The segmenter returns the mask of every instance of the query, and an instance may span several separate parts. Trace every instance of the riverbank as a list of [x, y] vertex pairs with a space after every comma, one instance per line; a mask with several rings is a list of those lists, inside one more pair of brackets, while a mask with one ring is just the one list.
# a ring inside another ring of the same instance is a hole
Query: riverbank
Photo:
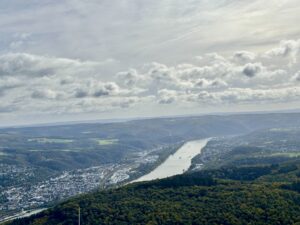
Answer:
[[48, 208], [42, 208], [40, 209], [33, 210], [31, 211], [27, 211], [21, 212], [15, 215], [7, 217], [0, 221], [0, 223], [3, 223], [17, 219], [28, 217], [32, 216], [33, 215], [37, 214], [47, 209]]

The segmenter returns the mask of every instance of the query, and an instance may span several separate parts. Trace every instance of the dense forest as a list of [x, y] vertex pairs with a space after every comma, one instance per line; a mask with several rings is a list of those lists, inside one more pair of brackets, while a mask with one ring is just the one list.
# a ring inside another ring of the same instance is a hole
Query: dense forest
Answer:
[[206, 170], [172, 177], [161, 180], [132, 184], [120, 188], [103, 191], [98, 191], [71, 199], [37, 215], [7, 223], [11, 225], [69, 225], [78, 223], [78, 209], [81, 208], [81, 223], [91, 225], [102, 224], [212, 224], [300, 224], [300, 162], [297, 158], [285, 163], [261, 166], [225, 167], [214, 170]]

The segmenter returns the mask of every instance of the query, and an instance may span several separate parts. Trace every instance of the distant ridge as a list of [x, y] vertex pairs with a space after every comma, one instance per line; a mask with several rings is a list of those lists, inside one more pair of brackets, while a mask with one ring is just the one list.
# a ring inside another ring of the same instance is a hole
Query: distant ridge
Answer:
[[103, 124], [120, 123], [132, 121], [145, 120], [153, 119], [184, 118], [192, 117], [211, 116], [219, 116], [240, 115], [244, 115], [267, 114], [281, 114], [296, 113], [300, 113], [300, 109], [289, 109], [285, 110], [275, 110], [257, 111], [253, 111], [231, 112], [220, 112], [191, 114], [173, 115], [146, 117], [140, 117], [122, 118], [110, 119], [80, 120], [76, 121], [56, 122], [46, 123], [26, 124], [1, 126], [0, 124], [0, 129], [13, 128], [45, 127], [56, 126], [70, 125], [83, 124], [93, 124], [91, 123]]

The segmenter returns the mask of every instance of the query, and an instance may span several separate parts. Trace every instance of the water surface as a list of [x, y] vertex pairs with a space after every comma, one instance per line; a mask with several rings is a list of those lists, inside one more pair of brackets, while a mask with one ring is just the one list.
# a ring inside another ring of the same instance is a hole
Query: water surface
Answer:
[[191, 165], [191, 162], [192, 158], [201, 153], [201, 151], [206, 145], [210, 139], [202, 139], [200, 140], [190, 141], [186, 143], [180, 148], [172, 155], [169, 156], [165, 162], [164, 162], [150, 173], [145, 175], [134, 181], [134, 182], [147, 181], [164, 178], [176, 175], [181, 174], [187, 170], [188, 170]]

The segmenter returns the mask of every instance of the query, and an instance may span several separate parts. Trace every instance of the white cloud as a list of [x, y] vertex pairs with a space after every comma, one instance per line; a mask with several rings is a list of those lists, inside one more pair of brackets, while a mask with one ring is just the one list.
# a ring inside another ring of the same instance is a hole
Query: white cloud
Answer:
[[225, 104], [237, 106], [241, 104], [252, 104], [282, 102], [292, 107], [298, 95], [299, 73], [300, 68], [297, 59], [299, 55], [299, 30], [298, 26], [300, 5], [298, 0], [255, 0], [251, 1], [223, 0], [208, 1], [198, 0], [175, 1], [165, 0], [141, 1], [124, 0], [120, 1], [75, 0], [57, 1], [42, 1], [38, 4], [32, 0], [23, 1], [12, 0], [0, 2], [1, 13], [0, 18], [0, 111], [9, 117], [21, 118], [33, 113], [48, 114], [81, 113], [83, 119], [86, 112], [106, 113], [107, 117], [132, 110], [132, 116], [141, 116], [148, 113], [159, 114], [160, 109], [170, 108], [179, 113], [199, 112], [203, 109], [217, 110]]
[[238, 62], [243, 63], [255, 60], [256, 56], [256, 54], [248, 51], [237, 51], [239, 52], [235, 52], [233, 58]]
[[300, 39], [296, 40], [284, 40], [280, 42], [280, 46], [270, 50], [265, 53], [266, 56], [269, 57], [287, 57], [290, 59], [291, 63], [295, 63], [297, 62], [297, 58], [300, 52]]
[[217, 53], [209, 53], [205, 55], [205, 56], [209, 58], [210, 61], [221, 62], [226, 62], [227, 60], [222, 56]]
[[116, 75], [118, 80], [126, 86], [131, 87], [135, 85], [141, 79], [136, 69], [131, 69], [125, 72], [120, 72]]
[[141, 109], [145, 111], [149, 110], [153, 107], [196, 108], [200, 106], [207, 107], [217, 107], [226, 105], [230, 106], [244, 104], [248, 105], [275, 104], [299, 101], [300, 90], [296, 81], [300, 81], [297, 63], [291, 66], [278, 64], [274, 66], [258, 54], [252, 54], [241, 51], [235, 57], [229, 56], [222, 56], [216, 53], [206, 54], [201, 61], [180, 63], [173, 65], [169, 65], [155, 62], [146, 64], [136, 68], [131, 68], [126, 71], [118, 72], [113, 76], [105, 74], [103, 66], [114, 62], [85, 61], [81, 60], [43, 56], [23, 53], [10, 53], [0, 55], [0, 98], [6, 100], [0, 102], [0, 110], [1, 114], [21, 113], [26, 114], [35, 113], [56, 115], [71, 114], [100, 113], [106, 114]]
[[91, 72], [101, 65], [101, 63], [89, 62], [81, 62], [80, 60], [76, 60], [63, 58], [58, 58], [41, 56], [23, 53], [8, 53], [0, 56], [0, 76], [27, 76], [31, 77], [42, 76], [49, 76], [54, 75], [60, 73], [66, 75], [70, 75], [87, 72], [85, 73]]
[[10, 49], [13, 50], [17, 50], [22, 47], [24, 47], [22, 46], [28, 43], [26, 42], [28, 42], [31, 35], [30, 33], [15, 33], [12, 38], [12, 40], [10, 44], [9, 45]]
[[4, 77], [0, 78], [0, 90], [1, 88], [8, 89], [18, 87], [23, 85], [23, 82], [21, 80], [14, 77]]
[[177, 99], [177, 97], [178, 93], [176, 91], [172, 90], [162, 89], [164, 90], [159, 90], [158, 95], [158, 102], [161, 104], [170, 104], [174, 103]]
[[80, 87], [75, 90], [74, 97], [79, 98], [90, 97], [94, 97], [96, 98], [106, 96], [118, 95], [120, 91], [119, 87], [116, 83], [112, 82], [105, 83], [97, 81], [98, 80], [89, 80], [84, 84], [83, 82], [80, 86]]
[[277, 103], [285, 101], [297, 101], [300, 96], [300, 88], [296, 87], [286, 87], [288, 88], [270, 89], [261, 89], [239, 88], [230, 88], [222, 92], [209, 92], [205, 91], [198, 93], [200, 94], [195, 94], [187, 95], [186, 98], [189, 101], [201, 103], [220, 104], [228, 104], [232, 105], [233, 104], [256, 103], [256, 104]]
[[299, 71], [292, 77], [292, 81], [299, 82], [300, 82], [300, 71]]
[[[295, 0], [255, 0], [251, 1], [225, 0], [206, 1], [200, 0], [172, 1], [165, 0], [141, 1], [124, 0], [120, 3], [115, 1], [98, 1], [94, 0], [86, 1], [75, 0], [57, 1], [44, 1], [39, 4], [32, 0], [23, 1], [11, 0], [8, 2], [0, 2], [2, 11], [0, 19], [1, 37], [8, 37], [14, 41], [18, 41], [28, 33], [33, 44], [23, 46], [22, 50], [38, 54], [56, 55], [67, 58], [77, 58], [97, 60], [105, 58], [118, 58], [127, 65], [131, 62], [143, 63], [147, 61], [157, 61], [167, 63], [183, 60], [201, 53], [236, 51], [240, 47], [258, 50], [263, 49], [278, 40], [288, 37], [292, 37], [299, 32], [297, 28], [299, 17], [299, 2]], [[9, 47], [10, 39], [0, 43], [4, 48]]]
[[44, 90], [37, 90], [33, 91], [33, 92], [31, 96], [32, 98], [39, 99], [56, 99], [59, 95], [55, 91], [48, 89]]

